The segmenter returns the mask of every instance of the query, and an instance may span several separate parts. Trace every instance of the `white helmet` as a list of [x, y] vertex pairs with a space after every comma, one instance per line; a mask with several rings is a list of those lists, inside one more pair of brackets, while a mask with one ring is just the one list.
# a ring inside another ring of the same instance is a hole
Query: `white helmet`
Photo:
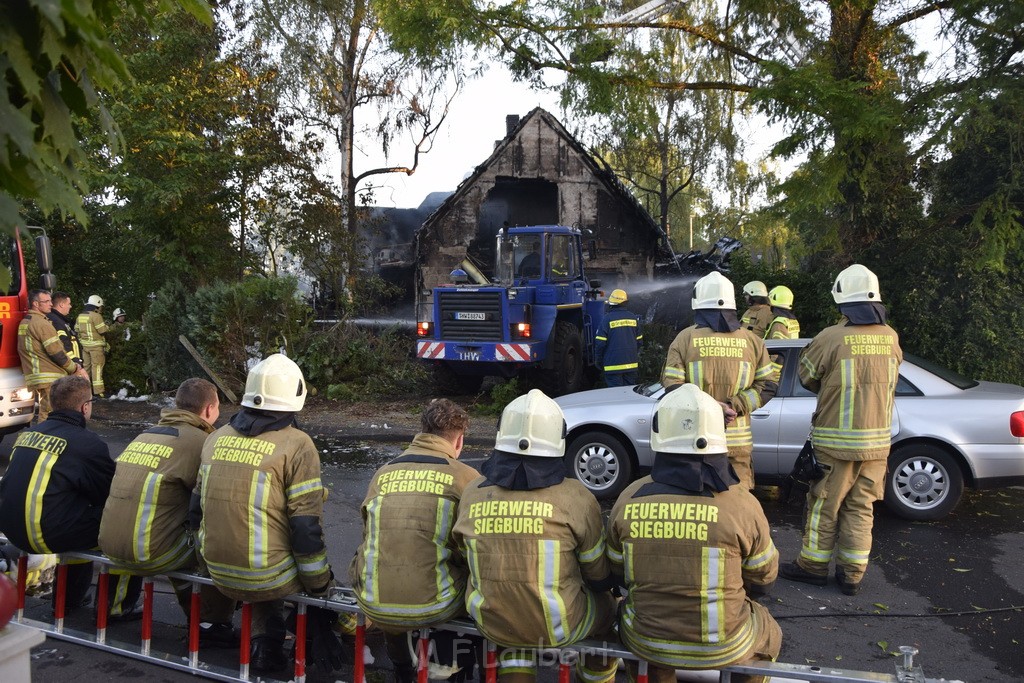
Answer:
[[119, 317], [122, 316], [126, 316], [126, 312], [124, 309], [120, 308], [116, 308], [113, 312], [112, 316], [115, 320]]
[[728, 453], [725, 431], [725, 421], [722, 406], [715, 399], [695, 385], [687, 383], [670, 392], [659, 402], [652, 426], [650, 447], [657, 453], [697, 455]]
[[744, 293], [750, 296], [754, 296], [767, 297], [769, 293], [767, 287], [763, 282], [755, 280], [749, 282], [744, 285], [743, 290]]
[[837, 276], [832, 291], [834, 300], [838, 304], [857, 302], [881, 302], [879, 282], [877, 276], [862, 264], [854, 264], [845, 269]]
[[733, 284], [719, 272], [715, 271], [703, 277], [696, 283], [693, 294], [692, 305], [692, 310], [705, 309], [736, 309], [735, 295]]
[[506, 406], [500, 418], [495, 445], [495, 449], [509, 454], [553, 458], [564, 457], [566, 426], [563, 412], [558, 404], [539, 390], [535, 389], [515, 399]]
[[104, 304], [103, 299], [98, 295], [90, 295], [88, 299], [86, 304], [98, 307], [102, 307]]
[[255, 365], [249, 372], [241, 405], [246, 407], [274, 411], [297, 412], [303, 408], [307, 392], [302, 372], [296, 363], [282, 354], [273, 354]]

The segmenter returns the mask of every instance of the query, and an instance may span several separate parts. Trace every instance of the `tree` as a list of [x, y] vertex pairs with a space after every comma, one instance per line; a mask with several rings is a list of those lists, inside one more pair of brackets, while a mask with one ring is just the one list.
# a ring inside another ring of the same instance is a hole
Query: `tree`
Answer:
[[[0, 229], [9, 231], [22, 222], [19, 214], [27, 200], [36, 203], [45, 214], [58, 209], [72, 214], [80, 221], [87, 220], [81, 197], [88, 187], [81, 171], [87, 159], [78, 139], [75, 117], [85, 117], [95, 122], [113, 148], [117, 145], [117, 127], [100, 99], [99, 92], [130, 80], [129, 70], [109, 38], [108, 27], [123, 16], [151, 17], [146, 0], [130, 0], [126, 3], [109, 0], [96, 0], [84, 3], [47, 3], [40, 0], [15, 0], [4, 4], [5, 19], [0, 25], [0, 84], [7, 97], [0, 101]], [[160, 0], [160, 9], [182, 6], [198, 19], [210, 22], [210, 9], [204, 0]]]

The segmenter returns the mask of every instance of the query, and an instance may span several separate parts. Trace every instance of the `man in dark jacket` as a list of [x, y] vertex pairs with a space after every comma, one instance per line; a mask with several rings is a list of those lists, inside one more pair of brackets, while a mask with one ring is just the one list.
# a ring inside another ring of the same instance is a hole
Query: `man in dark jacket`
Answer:
[[56, 290], [52, 295], [52, 310], [46, 315], [53, 324], [59, 338], [64, 348], [65, 354], [69, 357], [80, 367], [84, 367], [84, 362], [77, 334], [74, 329], [74, 321], [70, 316], [72, 302], [69, 294]]
[[607, 386], [629, 386], [638, 383], [639, 346], [642, 336], [637, 316], [624, 307], [629, 298], [623, 289], [614, 289], [607, 302], [608, 309], [595, 338], [595, 348], [598, 365], [602, 370]]
[[[115, 470], [107, 445], [97, 435], [85, 428], [92, 411], [92, 390], [89, 380], [78, 376], [68, 376], [57, 380], [51, 387], [52, 411], [47, 419], [34, 428], [20, 434], [14, 445], [9, 466], [0, 484], [0, 529], [14, 545], [27, 552], [42, 554], [93, 550], [98, 548], [98, 536], [103, 509]], [[69, 565], [66, 603], [72, 609], [82, 605], [92, 579], [92, 563], [81, 563]]]

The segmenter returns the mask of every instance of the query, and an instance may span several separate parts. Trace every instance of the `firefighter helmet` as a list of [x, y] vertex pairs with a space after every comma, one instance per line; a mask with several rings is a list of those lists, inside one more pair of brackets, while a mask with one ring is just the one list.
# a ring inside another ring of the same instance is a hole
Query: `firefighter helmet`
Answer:
[[833, 298], [837, 304], [841, 304], [857, 302], [864, 302], [881, 303], [879, 282], [877, 276], [862, 264], [853, 264], [844, 270], [837, 276], [832, 290]]
[[273, 354], [256, 364], [249, 372], [241, 405], [246, 407], [274, 411], [297, 412], [303, 408], [307, 390], [302, 372], [296, 363], [282, 354]]
[[744, 285], [743, 290], [744, 294], [751, 296], [767, 297], [769, 294], [767, 287], [763, 282], [755, 280], [749, 282]]
[[566, 425], [563, 412], [558, 404], [539, 390], [533, 389], [526, 394], [515, 399], [506, 406], [499, 421], [495, 449], [509, 454], [550, 458], [560, 458], [564, 456]]
[[611, 305], [618, 305], [627, 302], [628, 298], [627, 294], [624, 290], [620, 289], [614, 289], [609, 297], [608, 302]]
[[98, 307], [103, 307], [104, 303], [103, 299], [99, 295], [95, 295], [95, 294], [88, 297], [87, 304]]
[[118, 317], [125, 316], [126, 318], [126, 311], [121, 308], [116, 308], [113, 312], [112, 316], [115, 321]]
[[706, 309], [726, 309], [735, 310], [736, 306], [734, 288], [732, 283], [720, 273], [716, 271], [703, 277], [696, 283], [693, 294], [692, 303], [693, 310]]
[[703, 455], [728, 453], [725, 431], [725, 420], [722, 406], [715, 399], [695, 385], [687, 383], [670, 392], [660, 401], [653, 421], [651, 435], [651, 449], [657, 453], [692, 455]]
[[794, 301], [794, 296], [792, 290], [784, 285], [773, 287], [768, 296], [770, 305], [786, 309], [792, 309]]

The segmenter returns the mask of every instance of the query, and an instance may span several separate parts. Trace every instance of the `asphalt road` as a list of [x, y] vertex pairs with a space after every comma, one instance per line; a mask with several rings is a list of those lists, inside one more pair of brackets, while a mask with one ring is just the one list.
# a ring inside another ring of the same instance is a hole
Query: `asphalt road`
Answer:
[[[888, 673], [892, 673], [899, 645], [912, 645], [921, 650], [918, 659], [927, 677], [969, 681], [1024, 681], [1024, 488], [967, 493], [955, 513], [940, 522], [913, 523], [893, 517], [880, 505], [876, 511], [875, 542], [863, 590], [855, 597], [843, 596], [833, 584], [820, 588], [778, 580], [771, 595], [763, 601], [782, 626], [784, 639], [780, 661]], [[398, 443], [321, 440], [324, 479], [331, 491], [326, 504], [324, 527], [334, 572], [343, 581], [361, 533], [359, 509], [371, 473], [401, 450]], [[99, 680], [195, 681], [193, 676], [50, 639], [33, 651], [33, 682], [46, 683], [89, 677]], [[784, 562], [795, 557], [800, 545], [800, 509], [782, 509], [775, 499], [775, 488], [758, 489]], [[171, 597], [160, 592], [157, 602], [155, 638], [184, 639], [184, 619]], [[118, 453], [135, 434], [135, 429], [97, 423], [92, 426], [110, 443], [112, 453]], [[138, 624], [113, 626], [112, 637], [137, 642]], [[486, 456], [486, 448], [469, 447], [462, 459], [477, 466]], [[309, 680], [338, 681], [345, 675], [319, 676], [312, 670]], [[10, 451], [10, 437], [0, 444], [0, 457]], [[40, 618], [48, 610], [37, 600], [34, 609]], [[371, 672], [369, 679], [383, 680]]]

